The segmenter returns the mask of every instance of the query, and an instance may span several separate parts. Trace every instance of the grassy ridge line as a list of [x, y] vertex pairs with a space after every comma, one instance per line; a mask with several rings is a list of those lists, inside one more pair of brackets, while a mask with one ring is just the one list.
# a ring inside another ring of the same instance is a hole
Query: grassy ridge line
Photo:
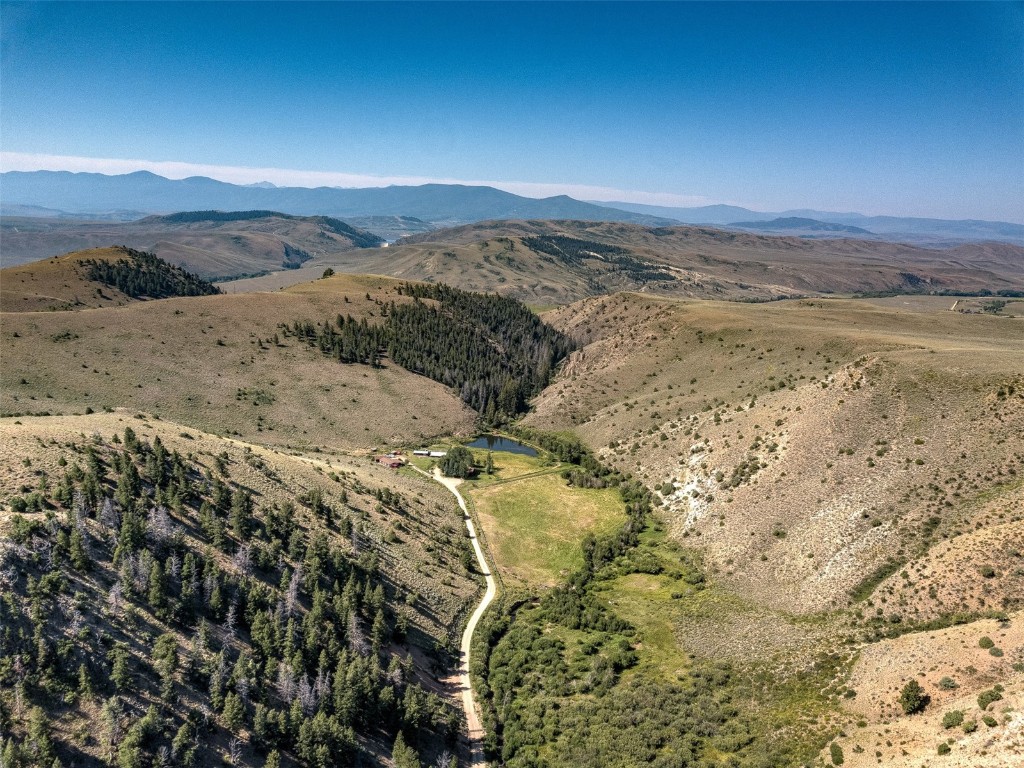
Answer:
[[220, 294], [220, 289], [184, 268], [173, 265], [151, 253], [123, 248], [124, 257], [116, 261], [99, 259], [88, 259], [81, 262], [85, 268], [88, 279], [118, 290], [133, 298], [146, 297], [156, 299], [180, 296], [202, 296]]
[[[341, 304], [356, 317], [376, 318], [382, 304], [398, 297], [398, 281], [340, 275], [283, 291], [261, 295], [258, 302], [240, 294], [136, 302], [123, 295], [124, 307], [107, 307], [105, 312], [20, 312], [3, 315], [4, 334], [0, 344], [0, 412], [7, 414], [44, 411], [67, 414], [121, 407], [151, 413], [212, 433], [229, 434], [248, 441], [300, 449], [359, 450], [403, 440], [428, 441], [439, 435], [469, 434], [475, 417], [450, 390], [394, 366], [376, 369], [337, 365], [316, 351], [282, 337], [278, 325], [297, 316], [331, 317]], [[56, 284], [72, 268], [46, 262], [48, 284]], [[0, 297], [8, 300], [10, 272], [2, 271]], [[26, 269], [25, 290], [33, 288]]]

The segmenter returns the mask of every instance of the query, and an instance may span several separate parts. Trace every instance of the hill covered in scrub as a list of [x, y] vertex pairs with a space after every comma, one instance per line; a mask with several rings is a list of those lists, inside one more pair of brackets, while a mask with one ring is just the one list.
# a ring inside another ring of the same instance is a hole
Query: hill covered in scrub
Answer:
[[672, 297], [764, 301], [789, 297], [865, 293], [1019, 293], [1024, 291], [1024, 248], [1000, 243], [969, 244], [947, 249], [932, 249], [904, 244], [847, 239], [809, 239], [720, 230], [703, 227], [647, 227], [634, 224], [562, 220], [484, 222], [405, 237], [383, 253], [367, 253], [358, 263], [342, 258], [341, 268], [379, 273], [407, 279], [441, 282], [472, 291], [494, 291], [542, 306], [561, 305], [587, 297], [623, 291], [638, 291]]
[[476, 585], [460, 565], [466, 545], [455, 504], [436, 485], [343, 459], [336, 462], [302, 460], [230, 442], [164, 422], [112, 414], [67, 419], [35, 418], [0, 424], [4, 439], [0, 563], [5, 599], [0, 605], [0, 717], [4, 727], [4, 765], [144, 765], [168, 760], [178, 765], [244, 764], [309, 765], [380, 764], [398, 739], [429, 760], [456, 753], [460, 716], [436, 674], [451, 665], [455, 622]]
[[[546, 319], [581, 344], [524, 422], [543, 430], [574, 430], [610, 467], [631, 473], [653, 491], [666, 544], [654, 547], [663, 564], [641, 575], [614, 573], [600, 592], [602, 604], [642, 630], [644, 647], [662, 637], [657, 655], [663, 670], [690, 661], [728, 664], [734, 683], [750, 689], [771, 722], [772, 701], [798, 704], [807, 716], [766, 730], [783, 742], [803, 731], [829, 761], [831, 738], [850, 764], [871, 764], [918, 765], [949, 737], [962, 765], [1005, 765], [1024, 687], [1024, 642], [1016, 628], [1023, 619], [1024, 455], [1018, 435], [1024, 433], [1024, 349], [1019, 318], [953, 314], [946, 299], [917, 297], [870, 300], [810, 300], [764, 304], [681, 302], [636, 294], [594, 298], [544, 314]], [[677, 586], [664, 557], [676, 546], [702, 563], [703, 586], [691, 597]], [[900, 710], [900, 690], [914, 679], [935, 705], [917, 720]], [[987, 722], [987, 736], [942, 727], [943, 709], [963, 709], [966, 722]], [[974, 700], [998, 683], [1007, 701], [978, 707]]]
[[[907, 560], [954, 535], [968, 533], [979, 514], [992, 526], [998, 519], [977, 506], [983, 498], [995, 509], [1012, 508], [1024, 459], [1014, 435], [1021, 430], [1024, 345], [1020, 319], [959, 315], [935, 299], [930, 309], [902, 310], [894, 303], [847, 300], [783, 302], [760, 305], [664, 301], [631, 294], [595, 300], [545, 315], [549, 321], [585, 345], [571, 357], [558, 381], [539, 398], [526, 423], [551, 429], [573, 427], [612, 464], [635, 473], [658, 492], [677, 535], [699, 536], [702, 547], [745, 595], [757, 595], [795, 613], [847, 605], [859, 579], [892, 556]], [[992, 599], [976, 607], [1012, 608], [992, 582]], [[906, 609], [933, 615], [920, 596]], [[964, 607], [972, 602], [964, 593], [950, 603]], [[736, 525], [718, 526], [722, 515], [736, 519]]]
[[[465, 252], [489, 255], [492, 244], [523, 265], [528, 253], [545, 271], [644, 283], [644, 290], [595, 296], [538, 315], [508, 296], [339, 273], [272, 293], [163, 298], [82, 312], [4, 312], [0, 528], [16, 558], [17, 630], [7, 636], [37, 697], [4, 722], [19, 750], [47, 736], [92, 756], [104, 747], [71, 736], [88, 717], [101, 722], [104, 700], [128, 697], [95, 677], [79, 681], [84, 643], [68, 638], [65, 584], [83, 619], [109, 625], [105, 654], [124, 642], [139, 696], [114, 714], [127, 754], [180, 754], [185, 735], [208, 734], [210, 756], [283, 762], [405, 762], [408, 748], [435, 762], [447, 748], [450, 649], [474, 583], [465, 571], [467, 556], [450, 499], [413, 472], [374, 464], [383, 448], [454, 446], [485, 422], [540, 450], [537, 456], [472, 449], [478, 469], [461, 487], [504, 593], [483, 618], [473, 651], [474, 690], [484, 716], [486, 749], [497, 765], [920, 765], [944, 742], [962, 765], [994, 765], [1012, 750], [1024, 689], [1024, 335], [1020, 300], [973, 297], [951, 311], [952, 298], [917, 295], [748, 302], [682, 299], [654, 290], [674, 268], [637, 245], [637, 231], [588, 225], [584, 229], [527, 222], [467, 242]], [[336, 631], [335, 646], [324, 631], [315, 652], [265, 627], [303, 566], [292, 638], [305, 638], [322, 615]], [[333, 689], [345, 650], [345, 665], [366, 665], [372, 690], [360, 695], [375, 720], [348, 717]], [[188, 624], [181, 577], [187, 553], [205, 573], [214, 569], [220, 608], [194, 601], [195, 624]], [[205, 618], [211, 639], [196, 677], [183, 662]], [[674, 229], [642, 237], [729, 243], [729, 233]], [[164, 703], [160, 661], [179, 649], [172, 690], [184, 695], [173, 707]], [[736, 264], [779, 240], [733, 233]], [[978, 248], [965, 275], [1012, 256], [1001, 246]], [[122, 579], [134, 626], [110, 612], [109, 591]], [[331, 693], [306, 714], [321, 674], [320, 649], [331, 673]], [[58, 638], [53, 655], [70, 662], [40, 667], [37, 635]], [[368, 635], [370, 655], [353, 655], [351, 615]], [[901, 692], [919, 684], [923, 713], [908, 715]], [[179, 543], [169, 545], [151, 532], [165, 528], [162, 506]], [[320, 561], [323, 615], [308, 575]], [[120, 511], [116, 526], [103, 525], [106, 495]], [[810, 261], [822, 244], [786, 247]], [[248, 574], [234, 561], [246, 543], [252, 557]], [[96, 571], [78, 571], [87, 543]], [[946, 712], [963, 712], [961, 725], [944, 727]], [[133, 488], [145, 515], [130, 513]]]
[[150, 216], [129, 222], [87, 222], [59, 219], [4, 217], [0, 224], [4, 242], [4, 266], [12, 266], [83, 249], [121, 245], [152, 253], [172, 264], [183, 267], [207, 279], [223, 279], [283, 269], [296, 269], [313, 260], [328, 259], [350, 250], [373, 249], [385, 242], [379, 236], [329, 216], [299, 216], [265, 210], [245, 211], [186, 211], [160, 216]]
[[121, 246], [83, 251], [28, 264], [4, 269], [0, 274], [4, 283], [0, 289], [0, 312], [26, 312], [83, 309], [127, 304], [133, 300], [212, 295], [220, 292], [217, 287], [191, 273], [156, 256]]
[[349, 238], [355, 247], [366, 248], [377, 247], [384, 242], [382, 238], [364, 230], [359, 229], [333, 217], [325, 216], [302, 217], [271, 211], [190, 211], [151, 217], [140, 220], [139, 225], [150, 224], [192, 224], [232, 222], [247, 222], [265, 219], [280, 219], [286, 221], [300, 221], [305, 220], [311, 223], [320, 225], [324, 231]]
[[874, 234], [863, 228], [850, 225], [822, 221], [815, 219], [803, 217], [781, 217], [765, 221], [741, 221], [730, 223], [728, 228], [763, 231], [775, 233], [787, 233], [791, 232], [808, 233], [827, 233], [847, 235], [865, 235], [870, 236]]

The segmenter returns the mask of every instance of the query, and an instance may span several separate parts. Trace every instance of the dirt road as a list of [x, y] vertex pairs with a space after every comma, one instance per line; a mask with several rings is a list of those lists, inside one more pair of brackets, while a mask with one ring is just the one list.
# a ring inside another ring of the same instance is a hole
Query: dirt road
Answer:
[[[480, 544], [472, 518], [469, 514], [465, 501], [458, 489], [461, 479], [443, 477], [439, 469], [435, 468], [433, 478], [448, 489], [456, 498], [463, 513], [469, 537], [475, 553], [478, 566], [486, 581], [486, 591], [481, 601], [469, 618], [461, 640], [459, 673], [463, 707], [466, 719], [471, 752], [470, 768], [482, 767], [486, 765], [483, 755], [482, 742], [483, 730], [475, 703], [469, 673], [470, 656], [473, 633], [480, 618], [496, 595], [496, 582], [489, 569]], [[417, 471], [429, 476], [426, 472], [414, 467]]]

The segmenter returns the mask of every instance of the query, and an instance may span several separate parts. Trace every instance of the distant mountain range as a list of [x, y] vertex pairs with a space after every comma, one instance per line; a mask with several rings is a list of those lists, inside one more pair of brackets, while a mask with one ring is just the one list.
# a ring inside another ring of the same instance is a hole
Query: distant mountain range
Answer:
[[836, 236], [904, 242], [935, 247], [954, 246], [963, 242], [996, 241], [1024, 245], [1024, 225], [1014, 223], [863, 215], [859, 213], [797, 210], [769, 213], [728, 205], [679, 208], [620, 202], [581, 201], [564, 195], [539, 199], [524, 197], [486, 186], [435, 184], [365, 188], [306, 187], [278, 187], [268, 182], [240, 186], [200, 176], [175, 181], [144, 171], [121, 175], [53, 171], [13, 172], [0, 173], [0, 215], [116, 221], [136, 220], [146, 215], [201, 210], [241, 211], [270, 210], [301, 216], [323, 215], [351, 220], [389, 239], [418, 230], [494, 220], [569, 220], [623, 222], [651, 226], [667, 226], [681, 223], [813, 238]]
[[809, 209], [802, 209], [771, 213], [754, 211], [743, 207], [724, 205], [714, 205], [688, 208], [657, 206], [622, 202], [593, 202], [621, 210], [673, 219], [681, 223], [696, 224], [777, 234], [796, 234], [800, 230], [813, 231], [819, 236], [826, 229], [805, 224], [792, 227], [793, 221], [812, 220], [820, 224], [837, 224], [856, 228], [862, 231], [836, 230], [837, 234], [853, 237], [912, 243], [936, 247], [956, 245], [965, 242], [996, 241], [1024, 245], [1024, 225], [1006, 222], [975, 220], [952, 220], [910, 217], [868, 216], [853, 212], [832, 212]]
[[57, 215], [137, 211], [160, 214], [209, 209], [228, 211], [271, 210], [296, 215], [324, 215], [343, 218], [391, 216], [414, 217], [440, 226], [496, 219], [571, 219], [593, 221], [619, 221], [659, 226], [677, 222], [654, 215], [620, 210], [581, 201], [563, 195], [540, 199], [522, 197], [487, 186], [433, 184], [376, 188], [278, 187], [264, 183], [242, 186], [197, 176], [175, 181], [144, 171], [121, 175], [44, 171], [14, 172], [0, 173], [1, 211], [6, 215], [26, 215], [27, 207], [50, 209]]

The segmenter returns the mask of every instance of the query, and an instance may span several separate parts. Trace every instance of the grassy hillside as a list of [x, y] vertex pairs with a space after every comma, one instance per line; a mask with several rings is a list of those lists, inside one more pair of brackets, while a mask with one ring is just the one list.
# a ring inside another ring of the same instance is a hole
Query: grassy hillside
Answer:
[[374, 248], [383, 241], [378, 236], [334, 218], [323, 216], [295, 216], [269, 211], [192, 211], [162, 216], [152, 216], [127, 223], [5, 219], [2, 224], [5, 266], [32, 261], [83, 249], [121, 244], [153, 253], [174, 264], [185, 267], [205, 278], [224, 278], [282, 269], [294, 269], [311, 260], [328, 258], [354, 249]]
[[[609, 608], [639, 629], [655, 657], [648, 663], [668, 673], [691, 659], [729, 663], [746, 686], [766, 681], [751, 716], [785, 740], [804, 731], [826, 741], [838, 735], [847, 758], [873, 764], [875, 752], [915, 766], [949, 735], [964, 764], [986, 764], [983, 738], [945, 733], [932, 708], [926, 721], [908, 719], [897, 706], [902, 685], [915, 678], [936, 703], [955, 699], [938, 684], [944, 676], [955, 678], [964, 701], [997, 683], [1016, 692], [1024, 680], [1024, 643], [1009, 628], [1021, 617], [1024, 477], [1024, 335], [1019, 318], [949, 312], [950, 301], [917, 299], [796, 301], [764, 305], [680, 302], [633, 294], [594, 299], [550, 312], [545, 318], [586, 345], [572, 356], [556, 382], [539, 398], [526, 423], [546, 429], [575, 429], [607, 463], [638, 475], [655, 493], [667, 540], [652, 545], [659, 554], [679, 546], [702, 564], [707, 584], [691, 598], [661, 574], [628, 574], [608, 582], [598, 591]], [[991, 615], [1006, 617], [993, 663], [980, 666], [969, 652], [950, 657], [939, 647], [942, 636], [968, 647], [991, 630]], [[906, 633], [913, 652], [900, 662], [878, 668], [869, 661]], [[1002, 744], [1011, 722], [994, 706], [992, 736]], [[825, 668], [835, 677], [814, 684], [832, 693], [821, 698], [805, 685]], [[778, 719], [787, 711], [818, 712], [813, 718]], [[900, 749], [892, 750], [888, 727], [900, 729]]]
[[[597, 296], [542, 314], [578, 346], [559, 368], [558, 359], [571, 349], [519, 306], [376, 277], [337, 275], [270, 293], [174, 298], [63, 312], [3, 313], [0, 425], [11, 428], [0, 489], [10, 494], [8, 510], [45, 521], [44, 494], [56, 520], [38, 527], [6, 517], [8, 539], [30, 539], [35, 551], [71, 552], [73, 534], [106, 543], [96, 585], [59, 565], [75, 588], [109, 589], [115, 577], [113, 538], [99, 526], [67, 516], [67, 473], [96, 445], [114, 495], [132, 476], [124, 457], [125, 425], [187, 458], [197, 488], [172, 516], [204, 558], [233, 557], [243, 538], [229, 532], [232, 505], [217, 483], [261, 494], [253, 522], [260, 547], [273, 545], [274, 516], [258, 508], [291, 502], [306, 537], [328, 524], [311, 488], [322, 479], [332, 515], [347, 504], [372, 524], [390, 622], [405, 614], [422, 635], [413, 665], [429, 671], [428, 649], [458, 625], [465, 557], [421, 481], [373, 467], [352, 453], [469, 434], [483, 417], [508, 420], [548, 381], [522, 423], [507, 428], [547, 450], [539, 459], [493, 454], [494, 471], [464, 485], [506, 592], [481, 625], [476, 666], [491, 756], [506, 766], [704, 765], [773, 766], [901, 761], [918, 766], [952, 737], [950, 764], [982, 764], [987, 742], [1009, 751], [1024, 677], [1024, 640], [1014, 628], [1024, 614], [1024, 445], [1024, 321], [1014, 300], [969, 299], [951, 311], [952, 298], [921, 295], [871, 299], [814, 298], [766, 303], [683, 300], [651, 291], [653, 284], [681, 284], [674, 266], [641, 245], [644, 237], [705, 243], [724, 233], [587, 225], [567, 232], [528, 222], [458, 246], [496, 269], [483, 283], [529, 262], [540, 266], [535, 290], [553, 275], [644, 282], [645, 291]], [[345, 720], [333, 703], [323, 718], [342, 717], [325, 747], [336, 763], [356, 747], [375, 760], [389, 751], [399, 728], [432, 758], [445, 746], [440, 727], [409, 729], [403, 705], [372, 697], [381, 726]], [[81, 728], [85, 686], [47, 668], [44, 707], [60, 707], [58, 735]], [[277, 748], [287, 762], [322, 736], [294, 729], [291, 703], [271, 742], [240, 725], [244, 749]], [[781, 241], [742, 234], [728, 269], [782, 271], [779, 261], [757, 261]], [[162, 695], [158, 671], [139, 664], [140, 693], [126, 730]], [[219, 727], [211, 755], [228, 752], [238, 709], [211, 700], [208, 708]], [[55, 565], [38, 558], [22, 566], [21, 607]], [[284, 543], [266, 587], [285, 591], [284, 570], [307, 558]], [[898, 699], [911, 679], [931, 698], [922, 715], [904, 715]], [[168, 719], [137, 729], [150, 752], [174, 743]], [[985, 246], [950, 258], [968, 259], [992, 273], [1009, 252]], [[143, 486], [160, 472], [150, 449], [129, 450]], [[38, 619], [19, 609], [16, 646], [24, 656]], [[139, 601], [154, 649], [169, 620]], [[941, 725], [951, 707], [988, 734]], [[27, 706], [12, 727], [19, 737], [41, 726]], [[782, 250], [813, 261], [822, 245], [796, 241]], [[429, 600], [404, 604], [406, 589], [426, 590], [434, 582]], [[221, 495], [224, 527], [202, 509]], [[754, 295], [777, 283], [759, 282], [737, 289]], [[976, 701], [997, 684], [1004, 699]], [[313, 681], [320, 665], [309, 658], [303, 668]], [[424, 673], [416, 673], [428, 690], [443, 690]], [[355, 546], [337, 529], [336, 547]], [[384, 485], [402, 495], [401, 511]], [[167, 506], [176, 493], [160, 486]]]
[[533, 304], [549, 306], [618, 290], [637, 290], [676, 297], [761, 300], [798, 295], [866, 292], [1021, 291], [1024, 287], [1020, 247], [992, 243], [962, 246], [948, 250], [935, 250], [899, 244], [853, 240], [811, 240], [792, 237], [773, 237], [696, 227], [644, 227], [632, 224], [568, 221], [526, 222], [487, 222], [410, 236], [396, 243], [387, 253], [369, 253], [347, 269], [446, 283], [473, 290], [496, 290]]
[[90, 278], [87, 261], [112, 263], [126, 257], [126, 249], [111, 247], [78, 252], [0, 270], [0, 312], [34, 312], [123, 305], [133, 301], [131, 297], [112, 286], [102, 284]]
[[609, 462], [633, 472], [659, 491], [677, 536], [698, 537], [712, 564], [746, 593], [788, 610], [804, 612], [846, 605], [859, 580], [892, 559], [910, 560], [945, 537], [967, 532], [983, 517], [994, 525], [999, 511], [1013, 508], [1024, 455], [1014, 436], [1024, 431], [1024, 401], [1022, 397], [1024, 342], [1019, 319], [961, 315], [944, 310], [921, 312], [890, 310], [864, 301], [807, 301], [760, 305], [669, 302], [634, 295], [595, 300], [548, 316], [555, 325], [594, 341], [571, 358], [559, 381], [542, 396], [528, 422], [550, 428], [575, 427]]
[[459, 393], [462, 400], [491, 424], [513, 418], [527, 409], [527, 401], [547, 386], [557, 366], [574, 347], [567, 337], [547, 325], [521, 303], [505, 297], [461, 291], [445, 285], [405, 284], [397, 289], [403, 300], [381, 306], [381, 322], [373, 323], [347, 315], [315, 325], [308, 320], [298, 320], [283, 330], [342, 363], [360, 363], [379, 368], [383, 359], [448, 386]]
[[0, 271], [3, 286], [0, 290], [0, 312], [59, 311], [122, 305], [132, 300], [219, 294], [216, 287], [196, 276], [151, 254], [119, 246], [77, 252]]
[[[407, 300], [398, 293], [399, 284], [385, 279], [338, 276], [272, 294], [194, 297], [147, 302], [80, 312], [4, 313], [2, 344], [4, 364], [0, 377], [0, 413], [81, 413], [122, 406], [148, 412], [209, 431], [272, 445], [345, 449], [415, 441], [436, 435], [465, 432], [471, 429], [475, 417], [447, 388], [393, 365], [378, 368], [340, 365], [295, 338], [286, 338], [280, 325], [300, 319], [332, 319], [342, 312], [357, 318], [379, 319], [384, 302]], [[7, 292], [6, 273], [1, 291]]]
[[427, 480], [385, 470], [365, 460], [294, 457], [196, 431], [179, 424], [123, 412], [75, 417], [0, 418], [0, 571], [6, 599], [0, 605], [0, 720], [4, 728], [4, 765], [136, 765], [171, 760], [177, 765], [250, 764], [387, 764], [398, 731], [427, 761], [456, 749], [459, 713], [450, 702], [442, 671], [451, 666], [458, 618], [478, 586], [459, 564], [466, 544], [452, 498]]

